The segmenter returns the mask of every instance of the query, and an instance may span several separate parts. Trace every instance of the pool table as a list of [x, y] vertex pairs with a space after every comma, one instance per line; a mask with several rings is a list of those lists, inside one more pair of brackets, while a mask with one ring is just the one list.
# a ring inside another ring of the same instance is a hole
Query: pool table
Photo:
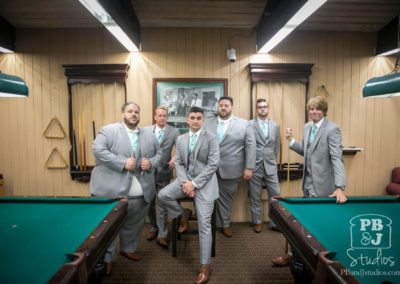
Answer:
[[334, 198], [287, 198], [275, 197], [271, 199], [269, 215], [276, 223], [290, 244], [294, 259], [301, 261], [290, 265], [291, 269], [297, 281], [301, 283], [314, 279], [319, 283], [400, 283], [400, 197], [350, 197], [345, 204], [336, 204]]
[[27, 197], [1, 197], [0, 203], [0, 283], [66, 283], [73, 282], [84, 283], [88, 281], [88, 276], [98, 261], [102, 259], [106, 250], [113, 238], [118, 232], [127, 215], [127, 200], [122, 200], [110, 198], [59, 198]]

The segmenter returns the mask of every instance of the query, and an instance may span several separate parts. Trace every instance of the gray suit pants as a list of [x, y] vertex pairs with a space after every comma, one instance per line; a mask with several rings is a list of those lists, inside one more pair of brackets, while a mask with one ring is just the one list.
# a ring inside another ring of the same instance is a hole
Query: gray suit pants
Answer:
[[[129, 198], [128, 203], [128, 216], [125, 222], [122, 226], [119, 232], [120, 244], [120, 251], [131, 253], [136, 251], [139, 242], [141, 237], [141, 233], [145, 223], [146, 216], [148, 212], [150, 204], [145, 201], [143, 197], [133, 199]], [[116, 260], [116, 252], [117, 236], [112, 242], [106, 252], [104, 259], [105, 262], [108, 263]]]
[[[250, 204], [252, 216], [252, 224], [261, 224], [263, 220], [262, 211], [262, 203], [261, 199], [262, 183], [266, 185], [268, 196], [268, 202], [272, 196], [280, 196], [279, 183], [277, 173], [268, 176], [265, 172], [263, 164], [258, 170], [254, 171], [252, 177], [248, 182], [249, 186], [249, 190]], [[275, 226], [274, 222], [270, 219], [270, 224], [269, 222], [270, 227]]]
[[[212, 235], [211, 226], [211, 219], [214, 208], [214, 201], [207, 201], [198, 195], [196, 195], [194, 199], [198, 221], [199, 240], [200, 250], [200, 261], [201, 265], [210, 265], [211, 261]], [[158, 197], [159, 206], [168, 211], [172, 219], [184, 214], [185, 210], [176, 200], [186, 196], [183, 192], [177, 180], [173, 182], [159, 192]], [[158, 236], [161, 237], [165, 237], [168, 235], [161, 235], [161, 232], [164, 232], [163, 223], [159, 222], [160, 229]], [[159, 218], [160, 214], [158, 214]]]
[[[156, 195], [153, 199], [150, 205], [148, 216], [149, 230], [150, 232], [154, 232], [159, 230], [159, 227], [157, 223], [158, 221], [156, 213], [158, 211], [160, 215], [164, 215], [163, 216], [161, 220], [166, 224], [167, 220], [167, 211], [163, 210], [157, 203], [156, 207]], [[169, 184], [171, 182], [168, 180], [166, 181], [157, 182], [156, 187], [157, 194], [163, 188]]]
[[241, 180], [241, 178], [235, 179], [222, 179], [218, 177], [219, 197], [217, 201], [216, 227], [229, 227], [233, 201], [233, 196], [236, 191]]

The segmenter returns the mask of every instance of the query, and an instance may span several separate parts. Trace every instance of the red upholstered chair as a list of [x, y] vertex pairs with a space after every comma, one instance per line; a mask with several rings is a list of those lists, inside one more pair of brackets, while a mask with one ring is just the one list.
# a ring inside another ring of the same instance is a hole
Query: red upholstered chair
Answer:
[[400, 195], [400, 167], [397, 167], [392, 170], [392, 183], [388, 184], [386, 188], [387, 193], [390, 195]]

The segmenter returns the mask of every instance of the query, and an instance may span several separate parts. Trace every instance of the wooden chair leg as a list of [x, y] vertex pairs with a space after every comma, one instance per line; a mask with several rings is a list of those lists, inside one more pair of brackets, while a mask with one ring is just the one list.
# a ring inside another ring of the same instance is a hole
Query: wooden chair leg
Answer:
[[216, 208], [217, 204], [215, 201], [214, 205], [214, 209], [212, 215], [211, 221], [212, 233], [212, 249], [211, 256], [214, 257], [215, 257], [216, 253]]
[[177, 256], [177, 227], [178, 225], [177, 218], [174, 218], [172, 221], [172, 256], [175, 257]]

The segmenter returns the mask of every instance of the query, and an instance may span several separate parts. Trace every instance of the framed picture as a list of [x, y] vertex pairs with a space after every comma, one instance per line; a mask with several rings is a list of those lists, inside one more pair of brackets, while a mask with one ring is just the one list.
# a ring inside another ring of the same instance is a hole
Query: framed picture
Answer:
[[189, 129], [186, 119], [187, 114], [190, 107], [194, 106], [203, 107], [205, 118], [217, 116], [218, 99], [223, 96], [227, 96], [227, 79], [215, 79], [181, 78], [153, 78], [153, 105], [154, 109], [160, 106], [164, 106], [168, 108], [169, 119], [167, 123], [177, 128], [178, 128], [180, 132], [187, 132]]

